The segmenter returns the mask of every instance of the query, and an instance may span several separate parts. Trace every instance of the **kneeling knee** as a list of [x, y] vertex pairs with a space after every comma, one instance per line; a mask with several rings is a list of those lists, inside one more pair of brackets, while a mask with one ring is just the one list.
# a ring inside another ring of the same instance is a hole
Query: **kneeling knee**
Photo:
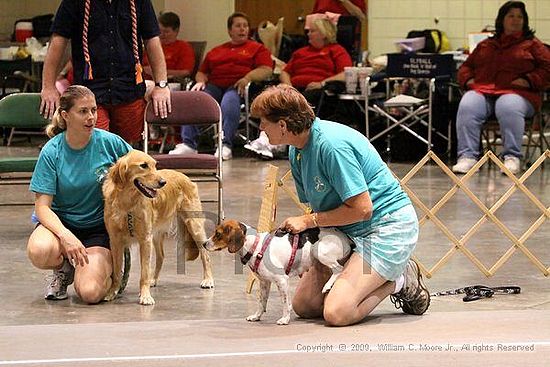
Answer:
[[292, 307], [295, 313], [300, 317], [306, 319], [318, 318], [322, 316], [322, 306], [316, 307], [310, 303], [298, 302], [295, 300], [292, 301]]
[[36, 267], [40, 269], [49, 269], [53, 266], [52, 262], [54, 261], [52, 258], [52, 251], [48, 248], [46, 244], [34, 243], [29, 243], [27, 247], [27, 255], [32, 264]]
[[96, 282], [90, 281], [85, 284], [81, 285], [75, 285], [75, 290], [78, 295], [82, 301], [91, 304], [95, 304], [101, 302], [104, 298], [106, 294], [106, 290], [105, 287]]
[[353, 315], [355, 311], [352, 308], [345, 305], [330, 305], [326, 304], [323, 313], [323, 317], [325, 321], [328, 326], [347, 326], [355, 322]]

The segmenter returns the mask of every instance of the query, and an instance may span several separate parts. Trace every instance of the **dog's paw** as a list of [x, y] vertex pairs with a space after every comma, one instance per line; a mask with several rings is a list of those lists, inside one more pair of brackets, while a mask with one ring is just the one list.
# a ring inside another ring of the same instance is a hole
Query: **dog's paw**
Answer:
[[118, 294], [118, 288], [119, 290], [120, 286], [115, 286], [115, 284], [112, 284], [105, 297], [104, 296], [104, 301], [110, 302], [116, 298]]
[[325, 284], [325, 285], [322, 290], [322, 294], [324, 294], [328, 293], [331, 289], [333, 284], [328, 284], [329, 283]]
[[255, 314], [251, 315], [246, 318], [246, 320], [251, 322], [260, 321], [261, 315]]
[[104, 301], [105, 301], [109, 302], [114, 300], [117, 296], [119, 294], [115, 291], [109, 291], [107, 295], [104, 297]]
[[277, 325], [288, 325], [290, 320], [290, 316], [284, 316], [277, 320]]
[[140, 296], [139, 299], [139, 304], [144, 305], [154, 305], [155, 303], [155, 302], [154, 298], [150, 295], [146, 296]]
[[150, 281], [150, 287], [156, 287], [157, 285], [158, 280], [157, 279], [153, 279], [151, 280]]
[[333, 274], [325, 284], [322, 290], [322, 294], [325, 294], [329, 292], [333, 286], [339, 275], [339, 273], [335, 274]]
[[210, 288], [214, 288], [214, 280], [210, 278], [205, 278], [207, 279], [203, 279], [200, 285], [201, 288], [206, 289]]

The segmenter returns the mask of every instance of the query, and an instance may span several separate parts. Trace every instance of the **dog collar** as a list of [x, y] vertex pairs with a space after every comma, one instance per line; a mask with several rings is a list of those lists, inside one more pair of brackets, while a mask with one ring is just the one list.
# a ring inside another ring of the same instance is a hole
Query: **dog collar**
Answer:
[[259, 242], [260, 237], [258, 236], [260, 235], [256, 234], [253, 246], [251, 248], [242, 258], [241, 256], [241, 263], [244, 265], [246, 265], [253, 255]]
[[127, 216], [127, 226], [130, 237], [134, 237], [133, 231], [134, 229], [134, 218], [132, 213], [128, 211]]

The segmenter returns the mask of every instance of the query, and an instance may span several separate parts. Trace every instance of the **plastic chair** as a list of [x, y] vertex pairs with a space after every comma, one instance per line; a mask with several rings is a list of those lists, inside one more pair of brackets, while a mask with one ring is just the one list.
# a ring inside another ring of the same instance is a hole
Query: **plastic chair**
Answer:
[[[190, 75], [183, 77], [173, 77], [168, 81], [180, 83], [182, 90], [190, 90], [193, 84], [194, 84], [195, 76], [203, 59], [207, 43], [207, 41], [189, 41], [189, 43], [192, 47], [194, 52], [195, 58], [195, 63], [192, 71]], [[174, 131], [173, 127], [163, 127], [161, 130], [160, 142], [159, 149], [159, 153], [163, 153], [169, 138], [174, 142], [176, 141], [175, 135], [179, 135], [179, 131]]]
[[[384, 101], [381, 106], [375, 103], [368, 109], [387, 120], [386, 128], [370, 138], [369, 133], [369, 117], [366, 113], [366, 135], [372, 142], [383, 136], [387, 137], [387, 152], [390, 152], [390, 142], [389, 135], [394, 129], [398, 128], [405, 131], [424, 143], [429, 151], [433, 148], [432, 139], [433, 134], [436, 134], [447, 142], [448, 148], [450, 150], [451, 136], [450, 122], [445, 133], [434, 128], [432, 120], [433, 101], [437, 83], [450, 80], [455, 69], [452, 55], [430, 54], [388, 54], [388, 64], [385, 72], [365, 79], [366, 98], [370, 99], [371, 90], [370, 86], [372, 81], [386, 81], [386, 98], [392, 95], [391, 86], [393, 85], [396, 95]], [[426, 98], [422, 98], [400, 93], [397, 87], [402, 80], [426, 82], [428, 86], [428, 92]]]
[[[525, 170], [550, 146], [545, 134], [547, 125], [548, 111], [550, 104], [548, 100], [543, 100], [543, 106], [530, 118], [525, 118], [525, 128], [523, 136], [522, 146], [525, 150], [522, 160], [522, 166]], [[482, 127], [480, 143], [481, 147], [480, 151], [484, 153], [490, 150], [497, 155], [503, 144], [503, 139], [500, 131], [500, 127], [498, 121], [495, 116], [491, 116]], [[537, 150], [540, 153], [536, 155]]]
[[36, 135], [44, 135], [44, 131], [22, 131], [19, 129], [42, 129], [47, 125], [48, 121], [41, 116], [39, 112], [40, 100], [40, 93], [14, 93], [5, 97], [0, 100], [0, 128], [10, 129], [10, 133], [8, 137], [4, 139], [4, 144], [10, 145], [12, 141], [13, 136], [17, 134]]
[[[172, 111], [165, 120], [155, 115], [151, 103], [146, 107], [144, 126], [144, 152], [148, 152], [148, 124], [172, 127], [178, 127], [184, 125], [212, 125], [216, 131], [215, 137], [217, 146], [221, 147], [223, 135], [221, 108], [214, 98], [204, 92], [198, 91], [173, 91], [171, 96]], [[217, 157], [210, 154], [157, 154], [152, 156], [157, 162], [157, 169], [173, 169], [181, 171], [191, 178], [195, 182], [215, 182], [217, 186], [217, 200], [202, 200], [206, 202], [217, 202], [218, 223], [224, 218], [223, 205], [223, 162], [221, 154]]]
[[[8, 146], [16, 128], [27, 128], [42, 129], [50, 122], [44, 118], [39, 114], [40, 96], [38, 93], [18, 93], [7, 96], [0, 100], [0, 128], [12, 129], [8, 140]], [[0, 186], [5, 185], [28, 185], [30, 179], [30, 175], [34, 170], [38, 157], [17, 157], [4, 157], [0, 158]], [[27, 203], [1, 202], [0, 206], [7, 205], [31, 205], [31, 202]], [[32, 133], [44, 135], [42, 131]]]

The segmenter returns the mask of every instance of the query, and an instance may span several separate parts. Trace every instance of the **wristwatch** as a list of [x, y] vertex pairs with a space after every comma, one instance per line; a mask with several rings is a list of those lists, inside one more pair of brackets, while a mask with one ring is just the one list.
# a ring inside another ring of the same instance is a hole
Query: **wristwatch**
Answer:
[[165, 80], [161, 80], [157, 82], [156, 81], [155, 86], [162, 88], [166, 88], [168, 86], [168, 82]]

